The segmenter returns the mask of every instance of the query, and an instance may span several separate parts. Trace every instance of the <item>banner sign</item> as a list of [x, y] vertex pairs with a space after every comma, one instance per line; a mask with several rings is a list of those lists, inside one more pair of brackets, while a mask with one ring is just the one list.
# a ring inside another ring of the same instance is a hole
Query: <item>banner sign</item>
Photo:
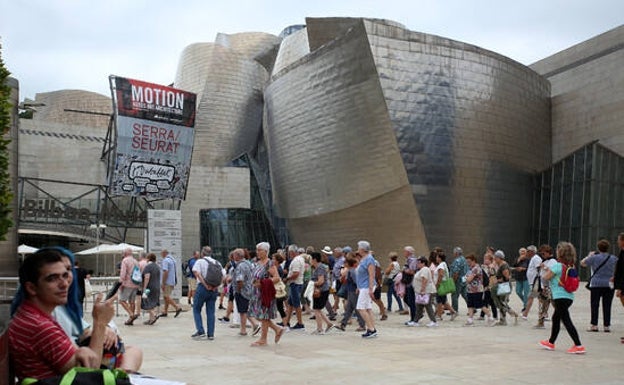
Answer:
[[169, 87], [121, 77], [111, 76], [110, 81], [117, 127], [115, 164], [111, 176], [109, 194], [115, 195], [146, 196], [153, 199], [173, 198], [184, 199], [189, 176], [194, 137], [194, 129], [196, 98], [195, 94]]

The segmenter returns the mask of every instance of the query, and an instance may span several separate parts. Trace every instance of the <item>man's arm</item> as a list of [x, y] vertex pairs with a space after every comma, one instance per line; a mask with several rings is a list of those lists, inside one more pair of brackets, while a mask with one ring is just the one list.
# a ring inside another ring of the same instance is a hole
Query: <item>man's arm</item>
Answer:
[[102, 355], [107, 326], [114, 315], [113, 298], [106, 301], [102, 301], [102, 294], [99, 294], [95, 302], [92, 313], [93, 321], [90, 343], [88, 347], [79, 348], [74, 355], [60, 370], [65, 373], [74, 367], [79, 366], [94, 368], [99, 368], [101, 364]]

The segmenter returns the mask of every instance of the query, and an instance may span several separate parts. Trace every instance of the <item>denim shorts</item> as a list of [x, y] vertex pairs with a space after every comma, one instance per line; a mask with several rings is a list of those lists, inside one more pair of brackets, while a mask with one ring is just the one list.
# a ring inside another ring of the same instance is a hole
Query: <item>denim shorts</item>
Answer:
[[288, 304], [294, 308], [298, 308], [301, 307], [301, 295], [303, 290], [303, 286], [304, 285], [300, 284], [291, 283], [290, 286], [290, 291], [288, 299]]

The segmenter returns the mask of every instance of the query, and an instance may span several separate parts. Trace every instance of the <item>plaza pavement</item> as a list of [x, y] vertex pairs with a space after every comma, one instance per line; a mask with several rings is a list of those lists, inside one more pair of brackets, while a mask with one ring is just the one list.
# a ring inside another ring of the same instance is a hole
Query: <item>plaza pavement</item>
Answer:
[[[589, 292], [581, 286], [571, 309], [572, 317], [588, 354], [571, 355], [564, 352], [573, 344], [563, 326], [554, 351], [541, 350], [537, 341], [549, 338], [550, 321], [543, 330], [533, 329], [538, 308], [533, 307], [528, 322], [520, 319], [517, 326], [513, 326], [513, 317], [509, 326], [486, 327], [481, 320], [473, 327], [464, 327], [466, 307], [460, 298], [460, 316], [451, 323], [447, 318], [436, 328], [403, 326], [408, 317], [392, 313], [386, 321], [376, 323], [379, 336], [373, 339], [362, 339], [351, 325], [345, 333], [335, 329], [327, 335], [318, 336], [309, 334], [315, 329], [315, 322], [305, 317], [306, 331], [285, 333], [278, 346], [273, 344], [274, 333], [269, 331], [269, 345], [265, 347], [250, 347], [253, 337], [238, 337], [238, 330], [217, 321], [214, 340], [193, 341], [190, 336], [194, 331], [192, 312], [183, 297], [181, 302], [187, 311], [174, 318], [171, 312], [167, 318], [162, 318], [153, 326], [144, 326], [141, 318], [132, 326], [123, 326], [124, 316], [115, 317], [126, 344], [140, 346], [144, 352], [142, 373], [165, 379], [187, 382], [197, 385], [260, 384], [432, 384], [441, 385], [454, 384], [624, 384], [624, 373], [618, 370], [623, 359], [624, 345], [619, 342], [624, 333], [624, 309], [618, 299], [614, 297], [611, 333], [591, 333], [585, 331], [589, 323]], [[511, 302], [514, 309], [520, 310], [520, 301], [514, 292]], [[217, 318], [224, 314], [225, 310], [217, 310]]]

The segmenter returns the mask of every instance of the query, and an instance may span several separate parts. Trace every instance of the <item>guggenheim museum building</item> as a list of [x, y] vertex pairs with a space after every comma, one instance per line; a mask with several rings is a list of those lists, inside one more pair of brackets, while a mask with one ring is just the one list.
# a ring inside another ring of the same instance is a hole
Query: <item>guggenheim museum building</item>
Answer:
[[[232, 247], [252, 247], [267, 239], [275, 249], [294, 242], [301, 246], [354, 246], [359, 239], [369, 240], [380, 258], [411, 244], [423, 256], [436, 245], [450, 252], [458, 244], [466, 252], [481, 255], [487, 245], [502, 249], [513, 257], [520, 246], [570, 240], [585, 254], [601, 236], [614, 241], [618, 232], [624, 231], [624, 25], [528, 66], [491, 51], [470, 44], [409, 30], [394, 21], [357, 18], [307, 18], [304, 25], [289, 26], [279, 36], [263, 33], [218, 34], [214, 42], [193, 43], [182, 51], [176, 74], [172, 74], [172, 86], [197, 94], [195, 136], [188, 188], [185, 201], [152, 201], [109, 196], [107, 181], [112, 106], [110, 97], [80, 90], [63, 90], [38, 94], [34, 101], [22, 102], [22, 116], [13, 127], [16, 231], [5, 244], [14, 249], [18, 243], [63, 244], [74, 250], [92, 247], [96, 236], [101, 240], [144, 244], [145, 212], [149, 207], [181, 210], [183, 259], [207, 243], [224, 259]], [[5, 271], [14, 268], [13, 254], [3, 253]]]

